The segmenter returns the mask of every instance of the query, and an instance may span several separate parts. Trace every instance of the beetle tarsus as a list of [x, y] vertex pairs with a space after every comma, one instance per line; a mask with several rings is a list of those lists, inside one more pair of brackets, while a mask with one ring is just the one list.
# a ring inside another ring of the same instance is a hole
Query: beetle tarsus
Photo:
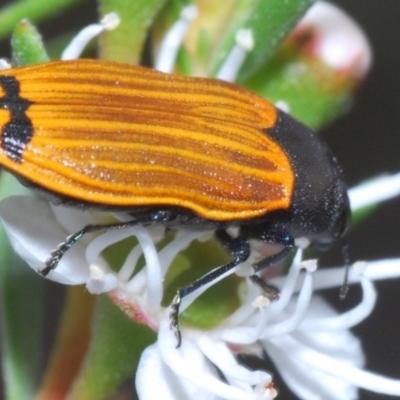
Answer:
[[279, 300], [280, 296], [280, 292], [278, 288], [274, 286], [269, 284], [259, 276], [257, 275], [251, 275], [249, 278], [254, 284], [260, 288], [265, 296], [272, 301], [276, 301]]
[[182, 341], [180, 329], [179, 324], [179, 311], [181, 300], [180, 290], [178, 290], [177, 293], [174, 298], [171, 305], [171, 310], [169, 315], [170, 319], [170, 327], [174, 332], [177, 342], [176, 348], [179, 348], [181, 345], [181, 341]]
[[68, 236], [66, 241], [59, 244], [57, 248], [50, 253], [51, 255], [45, 262], [46, 267], [38, 271], [41, 275], [45, 277], [53, 270], [57, 267], [62, 257], [86, 232], [90, 231], [94, 227], [98, 227], [95, 225], [88, 225], [78, 232], [72, 235]]
[[59, 262], [66, 250], [62, 251], [56, 251], [52, 252], [51, 257], [46, 260], [46, 267], [43, 269], [39, 271], [42, 276], [47, 276], [50, 271], [56, 268]]

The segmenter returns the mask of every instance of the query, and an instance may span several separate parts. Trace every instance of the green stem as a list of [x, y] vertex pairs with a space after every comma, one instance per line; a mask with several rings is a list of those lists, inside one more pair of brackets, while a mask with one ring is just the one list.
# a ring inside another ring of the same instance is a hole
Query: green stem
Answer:
[[39, 22], [45, 19], [45, 18], [79, 2], [83, 0], [19, 0], [21, 1], [13, 2], [0, 8], [0, 39], [8, 34], [9, 34], [16, 24], [23, 19], [28, 18], [35, 23]]

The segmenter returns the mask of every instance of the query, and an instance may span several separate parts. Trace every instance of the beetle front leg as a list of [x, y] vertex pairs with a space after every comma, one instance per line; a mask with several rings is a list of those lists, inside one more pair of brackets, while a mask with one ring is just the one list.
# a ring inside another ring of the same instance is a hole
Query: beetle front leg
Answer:
[[158, 210], [141, 218], [133, 219], [132, 221], [109, 224], [88, 225], [79, 231], [67, 237], [65, 241], [60, 244], [57, 249], [52, 251], [49, 258], [46, 261], [46, 266], [38, 271], [44, 277], [48, 275], [51, 271], [55, 269], [66, 252], [78, 241], [86, 234], [89, 233], [119, 229], [123, 229], [137, 225], [143, 225], [145, 226], [158, 223], [164, 223], [172, 220], [175, 216], [172, 211]]
[[179, 348], [181, 344], [181, 335], [179, 323], [179, 311], [182, 299], [189, 294], [207, 284], [215, 280], [225, 273], [248, 259], [250, 252], [250, 246], [246, 238], [240, 236], [236, 238], [232, 238], [225, 230], [219, 230], [215, 233], [217, 238], [228, 252], [232, 254], [233, 258], [231, 261], [211, 271], [207, 274], [191, 283], [177, 290], [177, 292], [171, 304], [170, 321], [170, 327], [173, 330], [177, 340], [177, 348]]

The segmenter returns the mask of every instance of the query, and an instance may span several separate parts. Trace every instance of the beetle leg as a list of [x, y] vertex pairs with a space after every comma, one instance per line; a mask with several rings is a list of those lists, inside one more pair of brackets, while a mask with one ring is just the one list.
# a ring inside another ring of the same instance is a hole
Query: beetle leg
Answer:
[[63, 256], [76, 242], [82, 238], [85, 234], [104, 230], [105, 231], [117, 229], [122, 229], [138, 225], [148, 225], [156, 223], [163, 223], [169, 221], [174, 218], [174, 213], [168, 210], [160, 210], [150, 214], [142, 218], [135, 219], [131, 221], [111, 224], [88, 225], [79, 231], [67, 237], [65, 242], [61, 243], [58, 248], [52, 251], [49, 258], [45, 261], [46, 267], [38, 271], [43, 276], [47, 276], [51, 270], [55, 269]]
[[[293, 250], [294, 244], [294, 238], [287, 232], [285, 230], [275, 229], [276, 230], [271, 230], [261, 236], [262, 241], [270, 243], [282, 245], [283, 247], [281, 251], [271, 256], [265, 258], [253, 266], [256, 273], [275, 264], [283, 259]], [[251, 281], [261, 289], [265, 296], [271, 300], [278, 300], [280, 296], [279, 290], [274, 286], [269, 284], [258, 275], [255, 274], [250, 277]]]
[[254, 284], [260, 288], [264, 295], [266, 297], [269, 299], [274, 301], [279, 300], [280, 296], [280, 292], [278, 288], [273, 285], [269, 284], [262, 278], [258, 275], [254, 274], [249, 277], [249, 278], [252, 282]]
[[294, 246], [294, 240], [293, 236], [283, 229], [275, 228], [267, 231], [262, 234], [258, 238], [264, 242], [281, 245], [283, 247], [282, 250], [275, 254], [267, 257], [260, 261], [254, 265], [254, 269], [256, 273], [266, 268], [275, 264], [280, 261], [284, 258], [293, 250]]
[[[294, 239], [287, 231], [278, 227], [268, 227], [265, 231], [259, 234], [257, 238], [264, 242], [281, 245], [283, 247], [281, 251], [271, 256], [265, 258], [259, 262], [253, 265], [255, 273], [259, 272], [264, 269], [275, 264], [286, 257], [292, 250], [294, 246]], [[251, 281], [261, 289], [265, 296], [271, 300], [278, 300], [280, 296], [279, 290], [274, 286], [269, 284], [261, 277], [255, 274], [250, 277]]]
[[248, 241], [245, 237], [241, 236], [233, 238], [224, 230], [216, 230], [216, 236], [223, 246], [233, 257], [231, 261], [211, 271], [207, 274], [196, 280], [190, 284], [178, 289], [171, 305], [170, 320], [170, 328], [174, 331], [177, 341], [177, 348], [179, 348], [181, 344], [181, 334], [179, 326], [179, 310], [182, 299], [189, 294], [219, 277], [239, 264], [247, 260], [250, 254], [250, 247]]

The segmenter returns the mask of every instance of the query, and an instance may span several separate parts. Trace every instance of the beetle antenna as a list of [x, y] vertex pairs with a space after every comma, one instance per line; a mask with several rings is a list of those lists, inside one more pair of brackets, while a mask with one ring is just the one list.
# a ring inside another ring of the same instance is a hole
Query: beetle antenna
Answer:
[[350, 258], [349, 245], [345, 240], [341, 239], [340, 241], [342, 253], [344, 259], [345, 271], [344, 279], [342, 285], [340, 289], [339, 296], [340, 299], [343, 300], [345, 299], [349, 289], [348, 279], [349, 277], [350, 262]]

